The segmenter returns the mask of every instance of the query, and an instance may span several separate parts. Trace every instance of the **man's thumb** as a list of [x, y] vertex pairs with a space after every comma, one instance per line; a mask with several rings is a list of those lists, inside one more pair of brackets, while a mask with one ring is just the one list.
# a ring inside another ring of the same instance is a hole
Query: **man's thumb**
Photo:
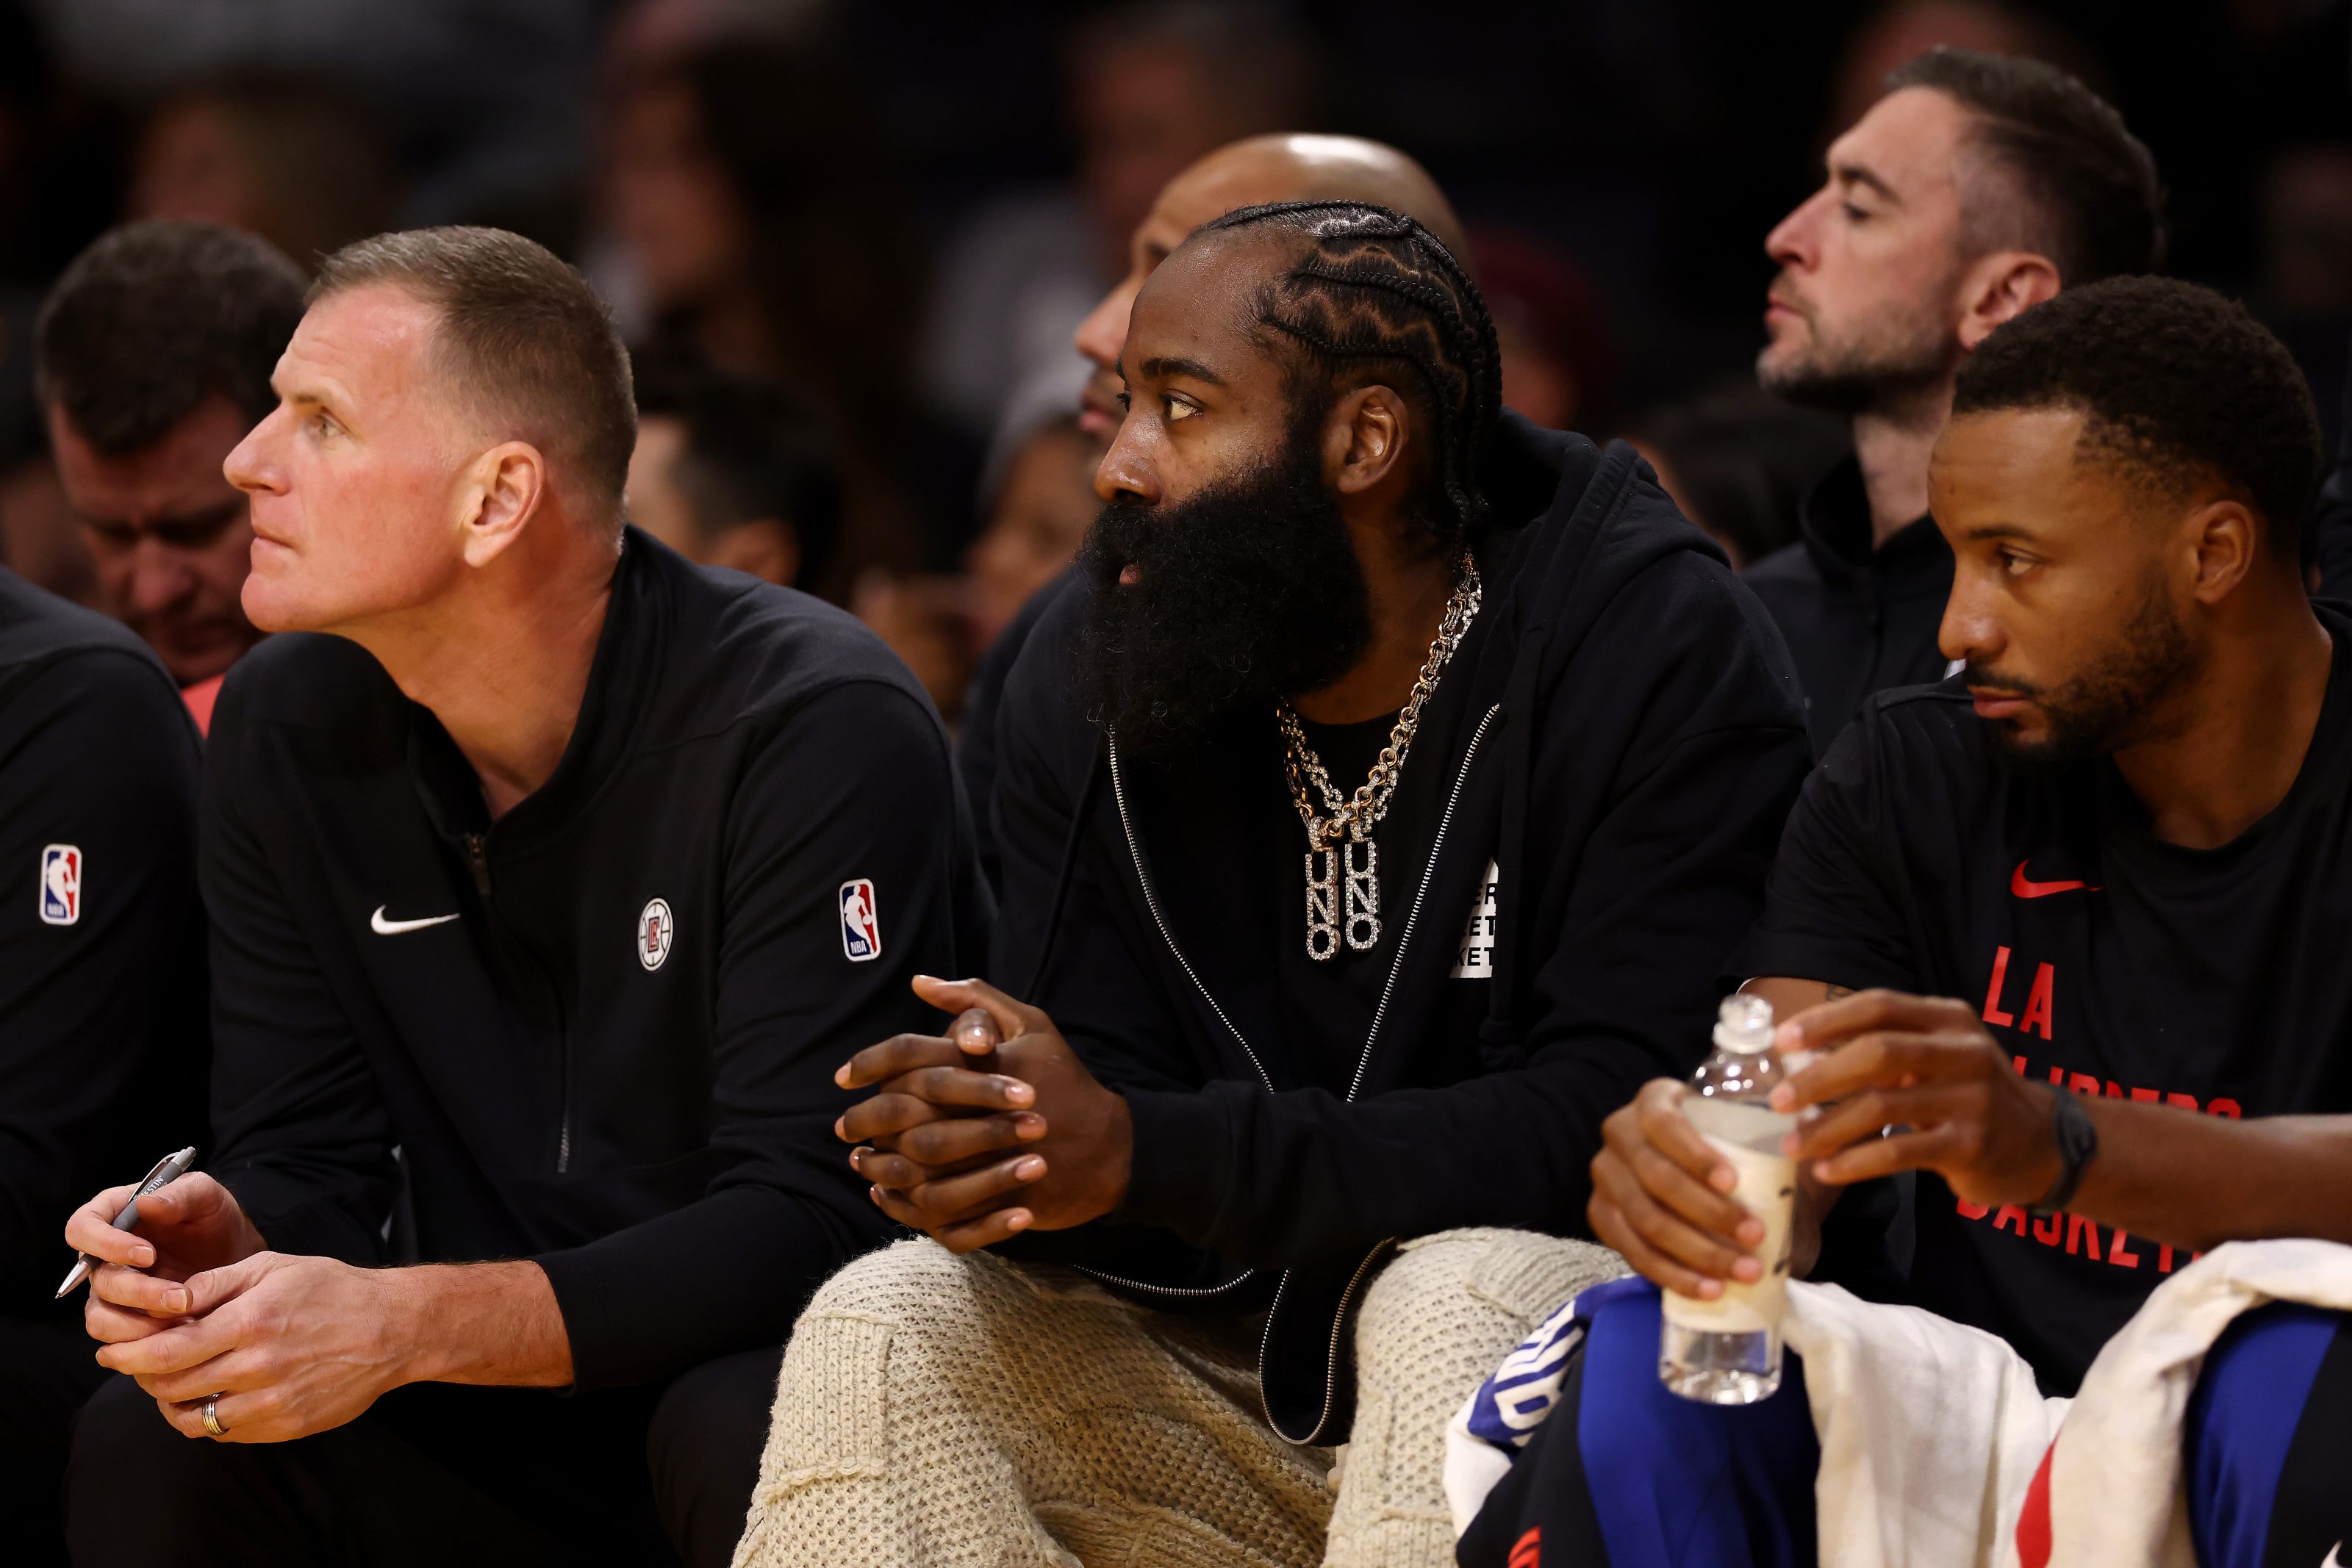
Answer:
[[916, 976], [912, 987], [924, 1000], [941, 1010], [961, 1012], [971, 1009], [984, 1010], [994, 1022], [1000, 1040], [1011, 1040], [1026, 1032], [1030, 1023], [1022, 1006], [988, 983], [978, 979], [947, 980], [927, 976]]

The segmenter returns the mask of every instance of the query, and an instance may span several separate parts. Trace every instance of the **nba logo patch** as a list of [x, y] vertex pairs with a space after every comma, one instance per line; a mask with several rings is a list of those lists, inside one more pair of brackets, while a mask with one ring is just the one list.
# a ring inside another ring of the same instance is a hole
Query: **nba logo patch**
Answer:
[[842, 883], [839, 889], [842, 937], [845, 955], [851, 962], [865, 962], [879, 957], [881, 946], [875, 894], [871, 881], [856, 879]]
[[70, 925], [78, 923], [80, 911], [83, 862], [79, 847], [68, 844], [49, 844], [42, 852], [39, 880], [39, 916], [46, 925]]

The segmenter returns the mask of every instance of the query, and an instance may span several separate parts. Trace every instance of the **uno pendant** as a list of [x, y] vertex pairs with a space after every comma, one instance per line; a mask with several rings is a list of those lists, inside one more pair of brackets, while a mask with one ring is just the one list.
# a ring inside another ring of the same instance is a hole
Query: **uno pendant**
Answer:
[[1339, 946], [1338, 870], [1338, 854], [1333, 849], [1310, 850], [1305, 857], [1306, 881], [1306, 947], [1310, 959], [1322, 962], [1335, 956]]
[[[1363, 951], [1375, 947], [1381, 938], [1380, 894], [1377, 873], [1377, 844], [1369, 839], [1349, 841], [1346, 846], [1347, 857], [1345, 897], [1346, 920], [1345, 930], [1346, 942], [1351, 950]], [[1360, 847], [1363, 852], [1360, 865], [1355, 852]]]

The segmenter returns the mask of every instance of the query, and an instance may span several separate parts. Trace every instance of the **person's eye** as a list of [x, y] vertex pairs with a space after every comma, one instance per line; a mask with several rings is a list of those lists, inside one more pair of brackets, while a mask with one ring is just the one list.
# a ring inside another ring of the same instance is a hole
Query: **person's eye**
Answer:
[[332, 416], [323, 412], [314, 413], [311, 422], [313, 431], [323, 436], [342, 434], [342, 427]]
[[2011, 549], [2004, 549], [1997, 551], [1997, 557], [2006, 575], [2011, 578], [2022, 577], [2039, 563], [2032, 558]]
[[1201, 412], [1198, 405], [1173, 395], [1163, 398], [1167, 412], [1167, 417], [1170, 423], [1178, 423]]
[[1842, 211], [1848, 221], [1857, 223], [1865, 221], [1872, 215], [1869, 212], [1851, 202], [1841, 203]]

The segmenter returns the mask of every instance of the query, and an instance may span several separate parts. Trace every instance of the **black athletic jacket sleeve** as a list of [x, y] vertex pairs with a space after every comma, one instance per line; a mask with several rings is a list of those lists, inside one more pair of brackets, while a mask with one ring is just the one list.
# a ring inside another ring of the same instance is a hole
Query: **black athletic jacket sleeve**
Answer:
[[735, 795], [726, 871], [727, 933], [719, 971], [712, 1143], [727, 1167], [699, 1201], [581, 1247], [539, 1256], [565, 1317], [580, 1387], [621, 1385], [666, 1375], [725, 1350], [782, 1340], [805, 1299], [879, 1227], [842, 1200], [861, 1201], [839, 1176], [848, 1152], [830, 1129], [851, 1099], [833, 1086], [833, 1073], [859, 1048], [908, 1030], [935, 1026], [938, 1015], [910, 996], [900, 964], [829, 965], [814, 984], [806, 954], [840, 950], [839, 883], [853, 873], [873, 880], [887, 947], [928, 955], [918, 963], [949, 967], [955, 892], [936, 825], [956, 820], [954, 779], [940, 728], [913, 697], [891, 685], [862, 684], [835, 687], [795, 710], [760, 750]]
[[[1629, 683], [1616, 699], [1636, 711], [1607, 806], [1581, 843], [1553, 842], [1547, 884], [1566, 895], [1556, 936], [1535, 956], [1520, 1064], [1439, 1088], [1396, 1088], [1348, 1103], [1318, 1088], [1274, 1093], [1230, 1079], [1184, 1092], [1129, 1091], [1137, 1154], [1122, 1218], [1155, 1224], [1237, 1261], [1276, 1267], [1452, 1228], [1489, 1224], [1580, 1233], [1601, 1123], [1652, 1076], [1685, 1074], [1704, 1049], [1704, 1013], [1722, 968], [1758, 915], [1765, 871], [1809, 753], [1778, 684], [1780, 665], [1761, 656], [1751, 622], [1727, 607], [1710, 583], [1681, 582], [1633, 596], [1592, 632], [1601, 645], [1633, 645], [1636, 622], [1683, 629], [1676, 657], [1643, 686], [1631, 659], [1617, 668]], [[1572, 707], [1549, 714], [1536, 737], [1538, 775], [1610, 727], [1574, 722]]]
[[[34, 666], [0, 670], [0, 1311], [43, 1310], [71, 1259], [61, 1234], [71, 1209], [102, 1188], [138, 1179], [156, 1159], [184, 1142], [203, 1145], [204, 977], [194, 853], [199, 747], [190, 720], [163, 672], [142, 649], [73, 649]], [[44, 850], [51, 844], [72, 845], [81, 855], [80, 904], [71, 924], [44, 922], [38, 895]]]

